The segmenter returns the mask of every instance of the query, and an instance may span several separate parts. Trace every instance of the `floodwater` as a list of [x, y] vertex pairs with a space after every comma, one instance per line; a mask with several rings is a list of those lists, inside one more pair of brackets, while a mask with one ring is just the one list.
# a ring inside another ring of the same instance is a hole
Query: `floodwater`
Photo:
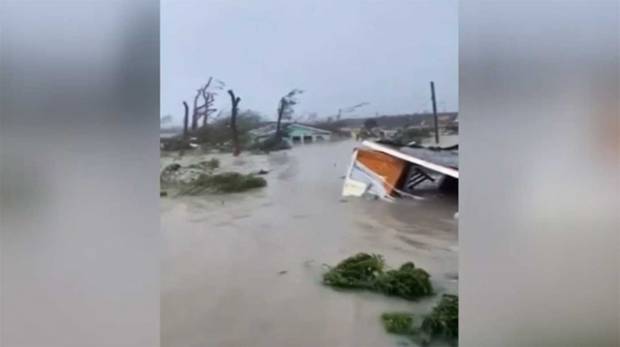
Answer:
[[[297, 146], [293, 150], [261, 155], [243, 154], [235, 160], [228, 154], [183, 157], [182, 162], [200, 161], [214, 157], [221, 159], [223, 168], [244, 172], [267, 169], [268, 187], [247, 193], [161, 198], [161, 222], [163, 237], [161, 305], [161, 342], [163, 347], [206, 347], [343, 346], [368, 347], [405, 345], [408, 341], [385, 333], [380, 321], [381, 312], [396, 310], [423, 314], [430, 311], [440, 296], [413, 302], [366, 292], [341, 292], [321, 285], [321, 274], [325, 271], [324, 264], [334, 264], [346, 257], [362, 251], [384, 255], [387, 265], [395, 267], [408, 260], [427, 270], [438, 293], [458, 293], [458, 245], [457, 220], [453, 217], [457, 209], [457, 197], [427, 194], [424, 200], [405, 200], [394, 203], [358, 198], [343, 199], [340, 195], [343, 181], [356, 141]], [[162, 166], [174, 160], [162, 157]]]

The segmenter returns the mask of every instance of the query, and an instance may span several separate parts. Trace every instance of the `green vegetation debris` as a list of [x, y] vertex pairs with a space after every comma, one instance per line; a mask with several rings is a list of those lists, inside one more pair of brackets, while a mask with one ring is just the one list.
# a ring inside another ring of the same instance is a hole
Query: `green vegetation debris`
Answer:
[[385, 330], [389, 333], [401, 335], [410, 335], [414, 334], [414, 329], [413, 324], [414, 322], [413, 315], [408, 313], [401, 313], [398, 312], [394, 313], [386, 313], [382, 314], [381, 319], [383, 323]]
[[422, 323], [421, 330], [426, 336], [428, 340], [437, 337], [458, 338], [458, 296], [452, 295], [444, 294], [441, 299], [438, 305], [434, 307], [432, 312], [429, 316], [425, 317]]
[[397, 270], [390, 270], [379, 275], [376, 280], [376, 286], [377, 290], [392, 296], [398, 296], [410, 300], [414, 300], [420, 297], [430, 295], [434, 292], [429, 280], [430, 276], [424, 269], [416, 268], [413, 263], [409, 262], [404, 264]]
[[415, 342], [425, 345], [429, 344], [434, 339], [441, 338], [451, 340], [458, 339], [458, 296], [452, 295], [444, 294], [439, 302], [433, 309], [431, 313], [423, 319], [421, 325], [415, 327], [414, 322], [413, 315], [406, 313], [384, 313], [381, 317], [386, 332], [399, 335], [406, 337]]
[[416, 268], [414, 264], [410, 262], [403, 264], [399, 269], [384, 271], [385, 264], [382, 255], [359, 253], [342, 261], [323, 275], [323, 283], [336, 288], [363, 289], [384, 293], [385, 295], [396, 296], [409, 300], [414, 300], [420, 297], [434, 294], [430, 280], [430, 275], [422, 269]]
[[341, 288], [347, 288], [374, 289], [377, 276], [383, 271], [384, 263], [382, 256], [378, 255], [372, 255], [364, 253], [359, 253], [342, 261], [323, 275], [323, 283], [330, 286]]
[[267, 185], [266, 179], [251, 174], [247, 174], [247, 175], [235, 172], [225, 172], [218, 174], [203, 174], [186, 189], [182, 194], [195, 195], [203, 192], [220, 193], [226, 193], [243, 192], [251, 189], [263, 187]]

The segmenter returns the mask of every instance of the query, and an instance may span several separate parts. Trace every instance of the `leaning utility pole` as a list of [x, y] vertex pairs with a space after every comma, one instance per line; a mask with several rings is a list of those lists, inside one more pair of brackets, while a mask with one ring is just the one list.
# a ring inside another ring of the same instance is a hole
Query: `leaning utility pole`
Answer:
[[435, 90], [433, 81], [430, 82], [431, 92], [432, 105], [433, 109], [435, 138], [436, 145], [437, 144], [439, 144], [439, 136], [438, 119], [436, 103]]

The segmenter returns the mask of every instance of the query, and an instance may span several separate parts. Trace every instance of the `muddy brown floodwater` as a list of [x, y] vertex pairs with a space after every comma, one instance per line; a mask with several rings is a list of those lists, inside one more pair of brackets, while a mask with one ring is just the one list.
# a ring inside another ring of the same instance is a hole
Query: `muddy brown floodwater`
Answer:
[[[392, 310], [425, 313], [437, 302], [439, 296], [413, 302], [366, 292], [341, 292], [321, 285], [321, 275], [325, 270], [323, 264], [333, 264], [360, 251], [383, 254], [388, 265], [395, 267], [408, 260], [427, 270], [438, 293], [456, 293], [458, 289], [458, 238], [456, 218], [457, 198], [435, 194], [427, 195], [424, 200], [410, 200], [394, 203], [356, 198], [343, 199], [340, 195], [343, 181], [355, 141], [298, 146], [292, 150], [262, 155], [243, 154], [235, 160], [229, 155], [186, 156], [180, 161], [189, 162], [218, 157], [224, 169], [246, 172], [267, 168], [268, 187], [250, 192], [228, 195], [161, 198], [161, 225], [163, 234], [161, 319], [162, 347], [206, 347], [343, 346], [368, 347], [404, 345], [407, 341], [384, 332], [379, 316], [382, 312]], [[176, 159], [162, 157], [162, 166]]]

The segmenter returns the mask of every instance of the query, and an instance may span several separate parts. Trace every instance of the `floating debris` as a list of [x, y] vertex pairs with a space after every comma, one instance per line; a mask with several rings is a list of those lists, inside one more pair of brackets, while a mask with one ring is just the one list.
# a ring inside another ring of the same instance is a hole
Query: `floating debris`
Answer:
[[382, 314], [381, 319], [383, 323], [385, 330], [389, 333], [401, 335], [411, 335], [415, 334], [415, 330], [413, 326], [414, 319], [412, 314], [406, 313], [394, 312], [396, 313], [386, 313]]
[[404, 264], [397, 270], [390, 270], [379, 275], [376, 280], [376, 289], [388, 295], [401, 297], [410, 300], [414, 300], [420, 297], [433, 294], [433, 290], [429, 280], [430, 276], [424, 269], [416, 268], [412, 261]]
[[436, 337], [458, 338], [458, 296], [452, 295], [444, 294], [441, 299], [438, 305], [434, 307], [432, 313], [424, 319], [421, 326], [421, 330], [424, 335], [423, 337], [425, 342], [430, 342], [430, 340]]
[[330, 286], [341, 288], [354, 288], [374, 290], [377, 277], [383, 270], [384, 266], [384, 261], [381, 255], [359, 253], [342, 261], [323, 275], [323, 283]]
[[378, 197], [386, 201], [393, 201], [397, 197], [419, 199], [414, 193], [420, 184], [430, 185], [445, 192], [458, 193], [458, 146], [443, 148], [430, 148], [418, 146], [414, 148], [408, 147], [395, 147], [381, 143], [365, 141], [354, 151], [351, 164], [347, 172], [343, 186], [342, 195], [361, 197], [369, 195]]
[[433, 294], [433, 290], [430, 280], [430, 276], [425, 270], [417, 268], [412, 262], [405, 263], [399, 269], [384, 271], [384, 261], [382, 255], [359, 253], [342, 261], [323, 275], [323, 283], [332, 287], [354, 289], [364, 289], [382, 293], [391, 296], [397, 296], [409, 300], [415, 300], [421, 297]]
[[382, 314], [381, 319], [386, 332], [407, 337], [413, 341], [425, 345], [429, 344], [434, 338], [458, 339], [458, 296], [452, 295], [444, 294], [439, 302], [433, 309], [430, 315], [426, 316], [422, 321], [421, 325], [417, 326], [414, 325], [414, 319], [413, 314], [397, 312], [390, 312]]

